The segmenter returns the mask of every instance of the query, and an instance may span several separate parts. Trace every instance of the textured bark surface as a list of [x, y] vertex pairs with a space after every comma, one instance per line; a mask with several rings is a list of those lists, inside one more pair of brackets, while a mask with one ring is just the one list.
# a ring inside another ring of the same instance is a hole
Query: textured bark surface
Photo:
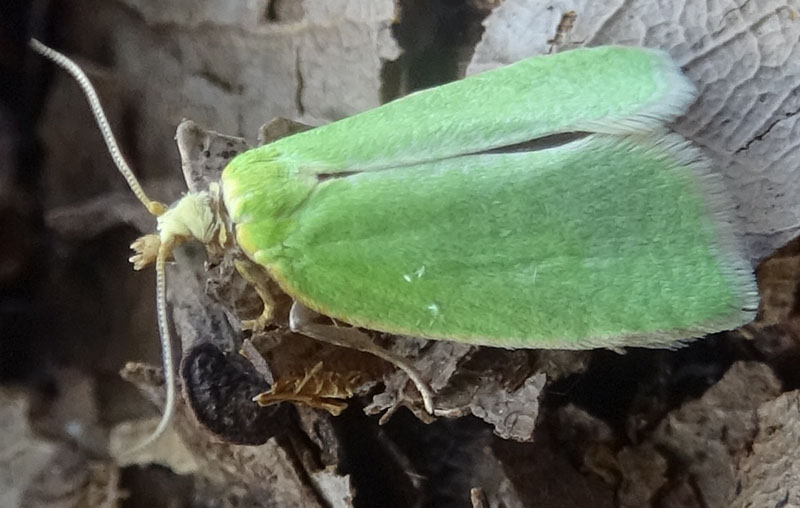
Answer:
[[[255, 0], [246, 2], [121, 0], [77, 0], [31, 11], [19, 27], [54, 25], [34, 34], [76, 58], [94, 81], [124, 152], [152, 197], [169, 203], [183, 192], [207, 187], [234, 154], [286, 132], [283, 125], [262, 126], [277, 116], [316, 126], [368, 109], [396, 96], [528, 56], [584, 45], [621, 44], [659, 47], [671, 53], [699, 88], [699, 99], [673, 128], [706, 150], [737, 201], [741, 236], [753, 263], [771, 253], [757, 268], [762, 304], [757, 321], [737, 331], [717, 334], [682, 349], [575, 352], [503, 350], [374, 334], [371, 338], [411, 360], [435, 390], [439, 417], [427, 416], [408, 377], [369, 355], [318, 343], [287, 331], [288, 296], [277, 294], [276, 326], [254, 337], [242, 331], [241, 320], [257, 316], [260, 303], [227, 257], [210, 263], [197, 245], [181, 248], [167, 274], [173, 331], [179, 339], [183, 391], [175, 426], [158, 445], [133, 456], [119, 453], [151, 431], [164, 398], [151, 269], [137, 274], [130, 269], [128, 244], [155, 226], [113, 168], [84, 100], [70, 78], [17, 47], [25, 73], [7, 73], [0, 119], [0, 236], [0, 260], [3, 387], [0, 392], [0, 505], [7, 507], [100, 506], [270, 507], [275, 506], [695, 507], [798, 506], [798, 399], [800, 242], [795, 241], [774, 252], [794, 236], [800, 223], [797, 132], [800, 14], [798, 2], [716, 2], [477, 0], [426, 2], [379, 0]], [[312, 399], [325, 396], [349, 404], [340, 415], [288, 402], [259, 410], [250, 396], [277, 382], [291, 389], [301, 382]], [[27, 89], [33, 108], [20, 110], [21, 91]]]

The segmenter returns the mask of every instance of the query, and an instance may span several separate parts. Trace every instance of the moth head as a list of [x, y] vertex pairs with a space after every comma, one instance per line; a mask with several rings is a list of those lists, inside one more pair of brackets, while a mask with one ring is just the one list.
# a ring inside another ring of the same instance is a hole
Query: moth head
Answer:
[[219, 221], [214, 212], [214, 199], [207, 191], [188, 193], [162, 214], [157, 217], [157, 229], [161, 243], [167, 243], [176, 239], [195, 239], [204, 244], [213, 242], [220, 228]]
[[155, 262], [161, 249], [165, 250], [164, 255], [169, 256], [174, 248], [186, 241], [195, 240], [203, 244], [211, 256], [215, 257], [224, 252], [229, 245], [229, 239], [233, 237], [229, 232], [228, 222], [220, 196], [220, 186], [213, 182], [207, 191], [190, 192], [157, 216], [157, 233], [143, 236], [136, 240], [130, 247], [136, 252], [130, 259], [136, 270], [140, 270]]

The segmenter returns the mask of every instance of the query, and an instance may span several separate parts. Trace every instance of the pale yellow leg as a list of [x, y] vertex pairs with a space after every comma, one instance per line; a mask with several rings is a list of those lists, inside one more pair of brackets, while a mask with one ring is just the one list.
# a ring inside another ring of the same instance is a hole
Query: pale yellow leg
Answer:
[[252, 285], [259, 297], [263, 303], [263, 309], [261, 314], [255, 319], [242, 321], [242, 325], [243, 329], [258, 332], [265, 330], [268, 325], [273, 322], [275, 302], [270, 292], [269, 287], [270, 280], [262, 267], [248, 260], [235, 260], [234, 264], [238, 272], [246, 281]]
[[161, 243], [158, 234], [150, 234], [140, 237], [129, 246], [136, 253], [128, 259], [134, 266], [134, 270], [141, 270], [156, 261]]

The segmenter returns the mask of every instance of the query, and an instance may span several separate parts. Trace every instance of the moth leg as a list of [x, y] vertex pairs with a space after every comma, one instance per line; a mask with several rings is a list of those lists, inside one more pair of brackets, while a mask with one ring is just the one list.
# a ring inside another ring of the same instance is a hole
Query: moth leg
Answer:
[[140, 237], [131, 244], [130, 248], [136, 253], [128, 259], [134, 266], [134, 270], [141, 270], [156, 261], [161, 244], [160, 237], [156, 234], [150, 234]]
[[242, 326], [244, 330], [251, 330], [255, 332], [263, 331], [273, 320], [275, 302], [269, 290], [269, 280], [263, 269], [258, 265], [248, 260], [240, 260], [238, 259], [234, 261], [235, 268], [244, 279], [253, 286], [263, 304], [263, 309], [261, 314], [255, 319], [242, 321]]
[[429, 413], [434, 415], [433, 392], [428, 383], [424, 381], [419, 373], [406, 358], [395, 354], [375, 344], [368, 335], [355, 328], [315, 324], [310, 321], [319, 314], [295, 301], [290, 309], [289, 324], [291, 330], [317, 340], [338, 346], [354, 349], [372, 354], [394, 365], [407, 374], [420, 393], [425, 409]]

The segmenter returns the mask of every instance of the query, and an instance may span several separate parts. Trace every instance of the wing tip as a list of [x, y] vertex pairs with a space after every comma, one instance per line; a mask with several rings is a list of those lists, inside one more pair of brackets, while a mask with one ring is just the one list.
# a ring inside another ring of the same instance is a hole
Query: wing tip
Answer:
[[723, 275], [728, 281], [733, 300], [728, 314], [699, 325], [692, 330], [690, 337], [696, 337], [715, 332], [736, 328], [754, 319], [759, 305], [759, 294], [752, 264], [745, 255], [740, 241], [735, 232], [737, 221], [735, 212], [736, 206], [726, 186], [722, 175], [715, 171], [710, 159], [689, 141], [674, 133], [664, 133], [653, 142], [654, 147], [666, 153], [678, 163], [689, 168], [695, 176], [695, 181], [701, 192], [706, 210], [705, 217], [709, 219], [708, 227], [713, 236], [712, 251]]
[[693, 82], [685, 75], [681, 68], [665, 50], [646, 48], [634, 48], [650, 55], [652, 62], [652, 69], [653, 78], [659, 85], [656, 92], [650, 100], [642, 105], [638, 113], [615, 117], [608, 117], [582, 123], [577, 129], [595, 133], [621, 135], [655, 131], [663, 128], [664, 124], [672, 122], [685, 113], [691, 104], [697, 99], [697, 89]]
[[740, 241], [736, 234], [736, 206], [726, 186], [722, 175], [715, 171], [710, 159], [689, 141], [676, 134], [667, 133], [655, 142], [661, 149], [692, 170], [703, 196], [710, 228], [714, 236], [715, 257], [719, 260], [721, 269], [730, 282], [732, 290], [740, 299], [739, 314], [743, 320], [751, 320], [757, 311], [759, 298], [752, 264], [746, 257]]

